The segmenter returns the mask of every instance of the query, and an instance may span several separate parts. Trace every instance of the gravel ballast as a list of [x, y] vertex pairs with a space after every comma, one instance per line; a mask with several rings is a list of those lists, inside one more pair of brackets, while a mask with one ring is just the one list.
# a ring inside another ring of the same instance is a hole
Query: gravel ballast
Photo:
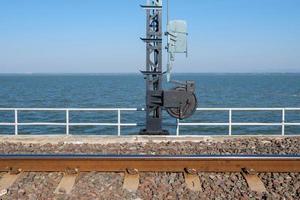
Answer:
[[[123, 189], [122, 186], [124, 175], [123, 173], [100, 173], [96, 172], [80, 173], [71, 194], [54, 194], [54, 191], [63, 176], [63, 173], [30, 173], [24, 172], [9, 190], [7, 194], [3, 195], [0, 199], [137, 199], [246, 199], [300, 199], [300, 173], [260, 173], [259, 176], [265, 185], [268, 193], [258, 194], [249, 190], [246, 182], [240, 173], [199, 173], [201, 188], [201, 192], [193, 192], [186, 188], [183, 173], [140, 173], [140, 184], [137, 192], [129, 192]], [[192, 139], [183, 141], [167, 139], [156, 141], [150, 139], [145, 142], [127, 142], [126, 140], [121, 143], [86, 143], [65, 141], [61, 141], [57, 143], [49, 143], [46, 141], [39, 144], [33, 141], [24, 143], [17, 141], [1, 140], [0, 151], [1, 154], [21, 154], [68, 153], [109, 154], [130, 155], [128, 154], [169, 155], [212, 154], [224, 155], [235, 154], [300, 154], [300, 137], [237, 137], [235, 138], [218, 138]]]

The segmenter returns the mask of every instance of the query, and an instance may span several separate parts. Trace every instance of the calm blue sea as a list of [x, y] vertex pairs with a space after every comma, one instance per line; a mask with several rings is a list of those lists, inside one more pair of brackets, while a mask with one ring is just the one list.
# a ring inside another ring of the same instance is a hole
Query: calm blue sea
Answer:
[[[144, 107], [145, 82], [141, 74], [116, 74], [42, 75], [34, 75], [0, 75], [0, 108], [41, 108], [45, 107], [52, 108], [63, 108], [67, 107], [78, 108], [109, 108], [114, 107], [125, 108], [139, 108]], [[176, 74], [174, 79], [181, 80], [195, 80], [197, 87], [197, 95], [200, 107], [300, 107], [300, 74]], [[281, 122], [281, 112], [236, 112], [233, 116], [233, 122]], [[63, 112], [20, 112], [19, 117], [19, 122], [65, 122], [65, 116]], [[75, 112], [70, 115], [71, 122], [117, 122], [116, 113], [104, 112]], [[185, 122], [228, 122], [228, 112], [197, 112], [197, 114]], [[122, 132], [126, 134], [135, 134], [144, 124], [144, 112], [124, 112], [122, 116], [122, 122], [134, 123], [138, 122], [139, 128], [122, 128]], [[247, 133], [252, 134], [281, 134], [281, 127], [277, 126], [267, 127], [233, 127], [233, 134]], [[73, 134], [114, 134], [118, 131], [116, 127], [71, 127], [69, 131]], [[23, 134], [57, 134], [65, 132], [65, 127], [48, 127], [20, 126], [19, 131]], [[224, 134], [228, 133], [228, 127], [189, 127], [180, 129], [182, 134]], [[0, 111], [0, 123], [14, 121], [13, 112]], [[175, 133], [175, 120], [165, 114], [165, 128]], [[287, 122], [300, 122], [300, 112], [287, 112]], [[0, 134], [14, 134], [14, 127], [0, 126]], [[300, 133], [300, 127], [286, 127], [287, 134], [293, 134]], [[166, 85], [167, 88], [173, 85]]]

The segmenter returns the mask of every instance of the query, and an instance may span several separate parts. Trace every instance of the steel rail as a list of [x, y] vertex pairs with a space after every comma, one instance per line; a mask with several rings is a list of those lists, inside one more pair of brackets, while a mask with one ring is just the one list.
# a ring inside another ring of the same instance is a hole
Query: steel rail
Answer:
[[47, 155], [28, 155], [0, 155], [0, 171], [3, 172], [14, 170], [29, 172], [54, 172], [70, 170], [75, 170], [81, 172], [88, 172], [92, 171], [105, 172], [123, 172], [130, 169], [134, 169], [140, 172], [182, 172], [189, 168], [200, 172], [240, 172], [244, 169], [250, 169], [259, 172], [300, 172], [300, 155], [217, 155], [201, 155], [179, 156], [156, 156], [134, 155], [86, 155], [82, 154], [76, 155], [66, 155], [62, 154], [58, 155], [51, 154]]

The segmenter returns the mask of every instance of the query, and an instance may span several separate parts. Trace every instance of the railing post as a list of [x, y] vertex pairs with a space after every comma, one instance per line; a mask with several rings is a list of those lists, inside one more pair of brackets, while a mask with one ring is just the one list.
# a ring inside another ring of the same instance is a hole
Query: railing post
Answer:
[[285, 134], [285, 109], [282, 109], [282, 136], [286, 135]]
[[180, 134], [180, 133], [179, 129], [180, 127], [179, 128], [180, 124], [179, 126], [180, 120], [179, 119], [175, 120], [177, 121], [176, 134], [177, 138]]
[[69, 109], [66, 109], [66, 135], [69, 135]]
[[232, 109], [229, 109], [229, 136], [232, 136]]
[[18, 135], [18, 110], [16, 109], [14, 110], [15, 114], [15, 135]]
[[122, 110], [118, 109], [118, 136], [121, 136], [121, 111]]

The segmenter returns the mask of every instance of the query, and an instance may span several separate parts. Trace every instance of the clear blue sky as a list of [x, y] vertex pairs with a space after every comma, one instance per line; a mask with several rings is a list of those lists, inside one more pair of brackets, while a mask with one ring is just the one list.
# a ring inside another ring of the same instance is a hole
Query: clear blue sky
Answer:
[[[85, 73], [136, 72], [144, 67], [145, 59], [145, 45], [137, 39], [145, 34], [145, 12], [137, 5], [144, 4], [145, 0], [39, 0], [0, 0], [0, 73]], [[189, 59], [179, 56], [175, 65], [175, 72], [300, 72], [300, 0], [170, 0], [171, 19], [187, 19], [189, 26]]]

